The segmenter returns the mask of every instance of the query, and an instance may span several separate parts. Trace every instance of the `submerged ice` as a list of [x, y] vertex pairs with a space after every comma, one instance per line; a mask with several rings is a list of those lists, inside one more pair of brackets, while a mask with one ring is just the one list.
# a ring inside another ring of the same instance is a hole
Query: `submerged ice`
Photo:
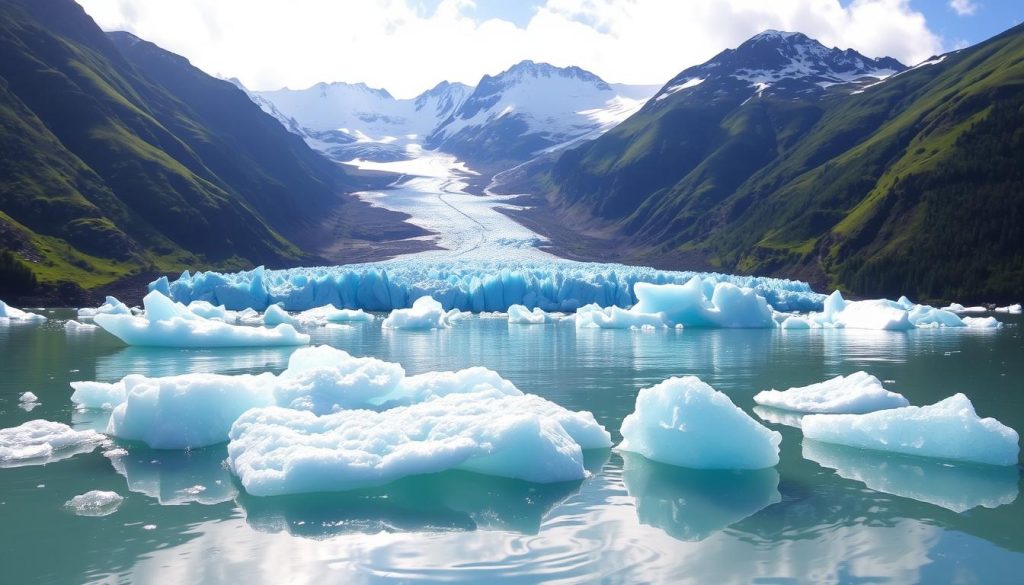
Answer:
[[725, 395], [693, 376], [671, 378], [649, 388], [641, 389], [637, 396], [635, 411], [624, 419], [621, 429], [623, 440], [618, 449], [637, 453], [651, 460], [678, 466], [699, 469], [762, 469], [778, 464], [781, 435], [763, 426], [740, 409]]
[[805, 437], [824, 442], [912, 455], [995, 465], [1017, 465], [1019, 450], [1019, 437], [1016, 431], [991, 418], [979, 418], [970, 400], [962, 394], [957, 394], [932, 405], [921, 407], [911, 406], [862, 414], [819, 414], [805, 416], [802, 421], [802, 429]]

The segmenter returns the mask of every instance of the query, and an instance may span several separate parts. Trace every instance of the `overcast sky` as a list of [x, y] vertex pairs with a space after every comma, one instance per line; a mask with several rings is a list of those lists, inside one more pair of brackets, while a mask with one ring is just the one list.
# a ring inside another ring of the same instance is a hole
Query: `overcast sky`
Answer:
[[484, 73], [494, 74], [525, 58], [561, 66], [578, 65], [611, 82], [662, 84], [682, 70], [769, 28], [803, 32], [829, 46], [851, 47], [871, 57], [889, 55], [911, 65], [932, 55], [977, 42], [1022, 21], [1023, 0], [78, 0], [104, 30], [126, 30], [183, 56], [211, 75], [238, 78], [252, 89], [303, 88], [321, 81], [361, 82], [385, 88], [398, 97], [411, 97], [445, 79], [474, 85]]

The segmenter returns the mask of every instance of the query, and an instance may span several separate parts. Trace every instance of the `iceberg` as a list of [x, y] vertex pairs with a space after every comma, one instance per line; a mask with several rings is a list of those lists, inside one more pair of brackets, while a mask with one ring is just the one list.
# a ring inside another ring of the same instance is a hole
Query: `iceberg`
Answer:
[[1011, 314], [1022, 314], [1022, 305], [1018, 303], [1019, 304], [1008, 305], [1010, 306], [999, 307], [995, 308], [995, 312]]
[[263, 318], [263, 324], [269, 327], [273, 327], [280, 324], [286, 324], [294, 326], [298, 324], [297, 320], [290, 315], [278, 304], [273, 304], [268, 307], [264, 313]]
[[81, 323], [75, 320], [70, 320], [65, 322], [64, 327], [67, 332], [73, 334], [75, 333], [95, 331], [98, 327], [97, 325], [86, 323]]
[[488, 261], [406, 258], [372, 263], [279, 270], [256, 269], [232, 274], [212, 272], [183, 273], [174, 283], [163, 277], [148, 286], [182, 303], [203, 300], [235, 310], [250, 308], [263, 311], [269, 305], [280, 303], [287, 311], [302, 311], [325, 305], [371, 311], [388, 311], [408, 307], [419, 297], [432, 296], [446, 310], [457, 309], [476, 313], [497, 311], [506, 312], [510, 306], [517, 304], [546, 311], [570, 312], [588, 304], [626, 308], [635, 304], [634, 285], [641, 282], [656, 284], [687, 284], [696, 275], [704, 282], [710, 296], [715, 284], [722, 282], [753, 290], [778, 311], [820, 311], [824, 296], [814, 292], [807, 283], [774, 278], [688, 272], [662, 271], [647, 267], [559, 260]]
[[[526, 404], [538, 398], [526, 396], [510, 382], [491, 370], [476, 367], [454, 372], [430, 372], [408, 377], [401, 365], [370, 358], [354, 357], [344, 351], [326, 345], [298, 349], [289, 357], [288, 366], [278, 377], [270, 373], [235, 375], [200, 373], [152, 378], [133, 374], [115, 383], [84, 381], [70, 383], [74, 391], [70, 400], [80, 409], [114, 409], [106, 428], [108, 433], [124, 439], [137, 440], [159, 449], [181, 449], [207, 446], [227, 441], [231, 424], [247, 409], [270, 406], [307, 411], [320, 415], [351, 409], [378, 410], [424, 402], [456, 394], [470, 395], [488, 392], [498, 395], [523, 397]], [[553, 403], [533, 404], [534, 409], [549, 408], [548, 416], [555, 418], [579, 440], [589, 445], [601, 445], [604, 435], [594, 436], [573, 417], [569, 417]]]
[[37, 396], [33, 393], [29, 391], [25, 391], [19, 395], [19, 402], [23, 404], [30, 403], [37, 403], [39, 400]]
[[964, 464], [859, 449], [808, 440], [802, 444], [803, 457], [827, 468], [834, 469], [840, 477], [862, 483], [869, 489], [942, 507], [960, 513], [977, 507], [994, 508], [1013, 503], [1018, 495], [1018, 470], [1012, 467]]
[[76, 315], [80, 318], [92, 318], [99, 314], [121, 314], [130, 315], [132, 312], [130, 308], [113, 296], [106, 296], [105, 302], [98, 308], [79, 308]]
[[993, 329], [1001, 327], [1003, 324], [993, 317], [989, 316], [990, 317], [963, 317], [962, 320], [967, 327], [981, 329]]
[[93, 490], [73, 497], [64, 504], [65, 508], [80, 516], [99, 517], [110, 515], [116, 511], [120, 506], [124, 498], [115, 492], [107, 491]]
[[662, 314], [666, 324], [689, 327], [754, 328], [767, 328], [775, 326], [772, 311], [766, 299], [750, 288], [742, 288], [729, 282], [719, 282], [714, 285], [709, 299], [707, 282], [695, 276], [685, 285], [638, 283], [633, 287], [638, 300], [630, 312], [652, 314]]
[[168, 347], [226, 347], [294, 345], [305, 345], [309, 343], [309, 336], [297, 332], [293, 326], [284, 323], [272, 329], [232, 325], [219, 320], [205, 318], [191, 311], [183, 305], [172, 301], [159, 292], [153, 291], [144, 297], [145, 314], [141, 317], [128, 314], [99, 314], [94, 317], [96, 324], [130, 345]]
[[458, 309], [452, 309], [453, 315], [445, 311], [441, 303], [429, 296], [423, 296], [414, 301], [411, 308], [405, 309], [394, 309], [382, 323], [382, 328], [387, 329], [425, 330], [449, 328], [451, 325], [450, 321], [451, 317], [458, 314]]
[[802, 422], [804, 437], [824, 442], [904, 454], [994, 465], [1017, 466], [1019, 451], [1019, 437], [1016, 431], [991, 418], [979, 418], [970, 400], [964, 394], [957, 394], [932, 405], [922, 407], [910, 406], [864, 414], [817, 414], [805, 416]]
[[[230, 376], [210, 374], [186, 374], [159, 378], [148, 378], [138, 375], [130, 375], [114, 385], [122, 385], [125, 398], [112, 412], [107, 428], [108, 434], [127, 440], [141, 441], [155, 449], [187, 449], [223, 443], [233, 422], [247, 410], [273, 404], [273, 381], [275, 377], [271, 374]], [[112, 389], [107, 396], [114, 396], [121, 393]]]
[[80, 453], [90, 452], [107, 438], [92, 430], [77, 431], [65, 424], [39, 419], [35, 419], [16, 427], [0, 429], [0, 468], [44, 464], [64, 459]]
[[508, 324], [543, 324], [558, 321], [560, 316], [548, 313], [536, 306], [531, 310], [522, 305], [516, 304], [508, 307]]
[[993, 317], [978, 319], [968, 317], [961, 317], [947, 307], [943, 309], [915, 304], [905, 296], [896, 301], [877, 299], [858, 301], [846, 301], [839, 291], [835, 291], [825, 300], [823, 312], [813, 312], [802, 318], [813, 328], [839, 328], [881, 330], [909, 330], [917, 328], [958, 327], [998, 327], [999, 323]]
[[274, 407], [250, 410], [232, 425], [228, 447], [228, 464], [250, 495], [264, 496], [329, 491], [345, 491], [386, 484], [408, 476], [422, 475], [454, 469], [539, 483], [580, 480], [585, 476], [582, 449], [608, 447], [611, 438], [589, 413], [573, 413], [536, 396], [510, 396], [492, 390], [470, 394], [450, 395], [416, 404], [382, 411], [348, 410], [321, 416], [309, 412]]
[[958, 303], [952, 303], [942, 309], [948, 311], [955, 313], [983, 313], [989, 310], [983, 306], [974, 306], [966, 307]]
[[374, 316], [360, 309], [338, 309], [331, 305], [324, 306], [315, 308], [304, 311], [299, 314], [297, 319], [300, 324], [307, 325], [318, 325], [348, 323], [371, 322], [375, 320]]
[[841, 413], [860, 414], [880, 410], [909, 406], [909, 402], [903, 395], [886, 390], [877, 378], [863, 371], [859, 371], [847, 376], [838, 376], [829, 380], [802, 387], [795, 387], [784, 391], [770, 390], [760, 392], [754, 396], [754, 401], [758, 404], [785, 410], [809, 413]]
[[763, 426], [740, 409], [725, 395], [693, 376], [671, 378], [649, 388], [641, 389], [637, 396], [635, 410], [623, 420], [621, 431], [624, 440], [618, 446], [618, 450], [634, 452], [654, 461], [696, 469], [758, 469], [772, 467], [778, 463], [781, 435]]
[[574, 319], [577, 329], [591, 329], [595, 328], [608, 329], [628, 329], [649, 326], [659, 328], [667, 326], [665, 316], [660, 313], [643, 313], [633, 309], [629, 310], [614, 306], [602, 308], [594, 303], [577, 309]]
[[11, 321], [38, 322], [48, 320], [45, 316], [34, 313], [23, 311], [8, 305], [0, 300], [0, 325]]
[[635, 499], [638, 519], [642, 523], [660, 528], [672, 537], [682, 541], [701, 541], [781, 500], [778, 488], [780, 474], [773, 468], [741, 471], [729, 470], [699, 470], [677, 467], [651, 461], [634, 454], [624, 453], [622, 478], [628, 494]]

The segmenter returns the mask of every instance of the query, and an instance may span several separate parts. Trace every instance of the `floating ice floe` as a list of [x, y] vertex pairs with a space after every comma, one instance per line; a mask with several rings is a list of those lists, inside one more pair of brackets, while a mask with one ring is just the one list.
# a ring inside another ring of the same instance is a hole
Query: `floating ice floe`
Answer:
[[942, 309], [945, 310], [956, 313], [983, 313], [988, 311], [987, 307], [981, 306], [974, 306], [966, 307], [958, 303], [952, 303]]
[[45, 321], [48, 319], [45, 316], [34, 313], [23, 311], [8, 305], [0, 300], [0, 324], [4, 324], [11, 321], [28, 322], [34, 322]]
[[382, 323], [383, 329], [395, 329], [418, 330], [443, 329], [451, 326], [451, 319], [460, 312], [455, 308], [450, 312], [445, 310], [440, 302], [428, 296], [418, 298], [413, 304], [411, 308], [405, 309], [394, 309]]
[[590, 304], [578, 309], [574, 317], [575, 325], [577, 329], [628, 329], [637, 327], [650, 326], [657, 328], [666, 327], [664, 315], [660, 313], [650, 314], [637, 311], [624, 309], [615, 306], [603, 308], [595, 304]]
[[897, 301], [878, 299], [858, 301], [846, 301], [839, 291], [835, 291], [825, 300], [822, 312], [813, 312], [803, 316], [794, 316], [786, 318], [782, 323], [783, 328], [837, 328], [883, 330], [908, 330], [918, 328], [957, 327], [996, 328], [1002, 324], [990, 317], [984, 318], [961, 317], [952, 311], [914, 303], [903, 296]]
[[574, 413], [536, 396], [524, 395], [513, 396], [493, 391], [445, 396], [417, 404], [382, 411], [348, 410], [321, 416], [309, 412], [274, 407], [247, 411], [232, 427], [228, 447], [228, 464], [249, 494], [263, 496], [328, 491], [343, 491], [385, 484], [406, 477], [456, 469], [540, 483], [580, 480], [585, 476], [582, 449], [610, 447], [610, 435], [587, 413]]
[[310, 325], [339, 324], [349, 323], [372, 322], [376, 319], [374, 316], [360, 309], [339, 309], [331, 305], [324, 306], [311, 309], [301, 312], [298, 317], [299, 324]]
[[536, 306], [532, 310], [522, 305], [511, 305], [508, 309], [507, 318], [509, 324], [542, 324], [556, 322], [561, 318], [561, 315], [546, 312]]
[[921, 407], [911, 406], [862, 414], [818, 414], [805, 416], [802, 421], [802, 429], [805, 437], [828, 443], [928, 457], [996, 465], [1017, 465], [1019, 449], [1017, 432], [994, 419], [978, 417], [970, 400], [964, 394], [957, 394], [932, 405]]
[[992, 329], [1001, 327], [1002, 323], [995, 318], [990, 316], [988, 317], [963, 317], [962, 320], [966, 327], [981, 329]]
[[37, 396], [33, 393], [29, 391], [25, 391], [19, 395], [19, 402], [23, 404], [30, 403], [37, 403], [39, 400]]
[[263, 324], [269, 327], [272, 327], [281, 324], [286, 324], [294, 326], [298, 324], [297, 320], [290, 315], [279, 304], [269, 305], [264, 313], [263, 318]]
[[73, 497], [64, 504], [65, 508], [80, 516], [99, 517], [110, 515], [115, 512], [120, 506], [124, 498], [115, 492], [94, 490]]
[[770, 390], [760, 392], [754, 396], [754, 401], [758, 404], [781, 409], [809, 413], [840, 413], [861, 414], [874, 411], [909, 406], [909, 401], [900, 394], [886, 390], [877, 378], [860, 370], [848, 376], [838, 376], [832, 379], [802, 387], [795, 387], [784, 391]]
[[97, 330], [98, 326], [94, 324], [82, 323], [75, 320], [68, 320], [64, 325], [65, 331], [70, 333], [89, 332]]
[[895, 455], [808, 440], [802, 444], [803, 457], [835, 471], [840, 477], [861, 482], [870, 489], [939, 506], [960, 513], [976, 507], [995, 508], [1014, 502], [1018, 495], [1018, 470], [1012, 467], [958, 463], [900, 455]]
[[89, 452], [106, 439], [103, 435], [91, 430], [77, 431], [65, 424], [38, 419], [29, 421], [17, 427], [0, 429], [0, 468], [43, 464], [67, 458], [80, 453]]
[[291, 325], [283, 324], [271, 329], [232, 325], [219, 320], [205, 318], [191, 311], [183, 305], [172, 301], [155, 290], [144, 297], [145, 314], [141, 316], [118, 314], [99, 314], [94, 317], [97, 324], [129, 345], [172, 347], [231, 347], [254, 346], [302, 345], [309, 344], [309, 336], [298, 332]]
[[408, 307], [418, 298], [429, 295], [439, 301], [445, 310], [456, 309], [477, 313], [488, 311], [506, 311], [514, 304], [545, 310], [569, 312], [588, 304], [625, 307], [635, 304], [634, 285], [640, 282], [659, 284], [685, 284], [698, 275], [710, 291], [718, 282], [726, 282], [742, 288], [751, 288], [778, 311], [819, 311], [824, 296], [814, 292], [807, 283], [782, 279], [705, 273], [664, 271], [645, 267], [557, 260], [500, 261], [397, 259], [384, 262], [271, 271], [262, 268], [231, 274], [211, 272], [183, 273], [174, 283], [162, 278], [149, 285], [151, 290], [159, 290], [180, 303], [204, 300], [236, 310], [247, 308], [261, 310], [278, 302], [288, 311], [301, 311], [325, 305], [372, 311], [389, 311]]
[[1019, 304], [1015, 304], [1003, 307], [999, 307], [995, 308], [995, 312], [1011, 314], [1022, 314], [1022, 305], [1018, 303]]
[[725, 395], [693, 376], [671, 378], [649, 388], [641, 389], [637, 396], [635, 411], [624, 419], [621, 429], [623, 440], [618, 449], [637, 453], [654, 461], [696, 469], [759, 469], [775, 466], [779, 460], [780, 434], [763, 426], [740, 409]]
[[76, 315], [80, 318], [92, 318], [100, 314], [121, 314], [130, 315], [132, 312], [130, 308], [113, 296], [107, 296], [104, 303], [98, 308], [79, 308]]
[[520, 390], [491, 370], [477, 367], [454, 372], [430, 372], [408, 377], [400, 365], [371, 358], [358, 358], [328, 345], [299, 349], [290, 356], [287, 368], [278, 376], [268, 373], [257, 375], [227, 375], [199, 373], [157, 378], [131, 375], [115, 383], [73, 382], [72, 402], [80, 408], [114, 408], [106, 432], [125, 439], [142, 441], [155, 448], [180, 449], [206, 446], [227, 441], [230, 425], [248, 408], [275, 406], [308, 411], [320, 415], [348, 409], [383, 409], [422, 402], [453, 394], [468, 394], [486, 391], [513, 396], [523, 395]]

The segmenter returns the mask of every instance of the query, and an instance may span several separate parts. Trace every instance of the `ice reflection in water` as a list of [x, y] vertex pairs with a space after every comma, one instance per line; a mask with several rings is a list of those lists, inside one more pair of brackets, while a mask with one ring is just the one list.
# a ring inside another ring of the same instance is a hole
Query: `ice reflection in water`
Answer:
[[1017, 499], [1019, 472], [1017, 468], [965, 464], [857, 449], [805, 439], [803, 443], [803, 456], [827, 468], [834, 469], [839, 476], [864, 483], [870, 489], [935, 505], [960, 513], [976, 507], [995, 508], [1012, 503]]

